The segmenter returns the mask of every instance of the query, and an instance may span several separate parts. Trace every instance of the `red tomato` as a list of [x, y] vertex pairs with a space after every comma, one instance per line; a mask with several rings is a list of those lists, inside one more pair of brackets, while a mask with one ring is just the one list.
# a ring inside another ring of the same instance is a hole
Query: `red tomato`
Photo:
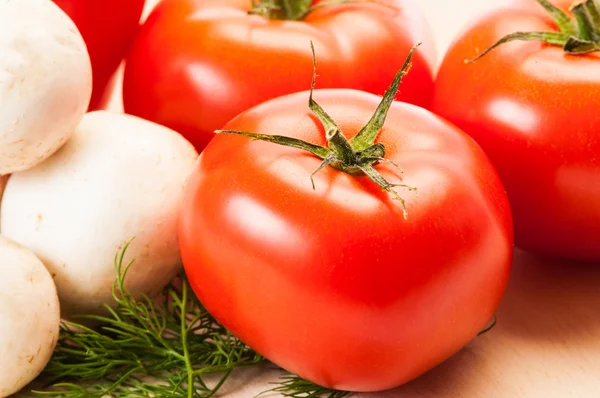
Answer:
[[305, 90], [310, 81], [312, 60], [310, 42], [314, 42], [319, 63], [320, 88], [355, 88], [382, 95], [408, 50], [416, 41], [424, 41], [423, 50], [416, 55], [412, 72], [405, 82], [399, 99], [423, 106], [429, 105], [432, 93], [435, 58], [432, 35], [420, 12], [410, 0], [384, 0], [327, 6], [312, 13], [303, 21], [270, 20], [262, 16], [248, 14], [252, 0], [163, 0], [148, 18], [134, 44], [127, 61], [124, 80], [124, 103], [126, 112], [163, 124], [180, 132], [201, 151], [212, 137], [213, 133], [239, 113], [266, 100], [282, 95]]
[[[556, 31], [557, 27], [536, 2], [531, 0], [522, 8], [515, 6], [493, 11], [479, 19], [454, 41], [440, 68], [433, 109], [471, 135], [486, 151], [499, 173], [508, 192], [514, 216], [516, 245], [539, 254], [577, 260], [600, 261], [600, 101], [600, 54], [568, 55], [560, 48], [537, 42], [513, 42], [502, 45], [474, 63], [465, 64], [464, 59], [472, 59], [505, 35], [519, 31]], [[554, 2], [565, 9], [569, 1]]]
[[[404, 218], [401, 204], [365, 176], [354, 176], [328, 166], [315, 175], [315, 191], [309, 177], [322, 161], [317, 157], [296, 149], [233, 135], [217, 135], [205, 149], [188, 184], [180, 225], [180, 244], [184, 265], [192, 286], [201, 301], [219, 322], [271, 361], [315, 383], [332, 388], [355, 391], [375, 391], [394, 387], [410, 380], [439, 364], [471, 341], [493, 316], [505, 289], [509, 275], [513, 243], [511, 215], [505, 191], [486, 155], [471, 138], [434, 114], [412, 105], [395, 101], [376, 141], [387, 147], [387, 157], [404, 169], [403, 173], [391, 163], [377, 163], [375, 167], [389, 182], [401, 182], [416, 188], [416, 192], [397, 191], [405, 200], [409, 218]], [[325, 128], [307, 108], [307, 91], [273, 99], [244, 112], [224, 128], [271, 135], [281, 134], [321, 145], [325, 144]], [[355, 135], [371, 116], [381, 98], [369, 93], [344, 88], [315, 91], [316, 100], [334, 119], [348, 138]]]
[[123, 59], [139, 26], [139, 22], [144, 6], [145, 0], [54, 0], [75, 22], [87, 44], [92, 63], [94, 84], [90, 110], [97, 110], [105, 107], [110, 97], [111, 78]]

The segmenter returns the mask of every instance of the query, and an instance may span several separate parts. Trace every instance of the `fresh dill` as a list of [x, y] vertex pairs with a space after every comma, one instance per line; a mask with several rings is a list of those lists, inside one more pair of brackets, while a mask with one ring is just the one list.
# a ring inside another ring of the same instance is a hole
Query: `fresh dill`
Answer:
[[[234, 369], [264, 364], [268, 362], [217, 322], [195, 296], [184, 274], [165, 288], [158, 298], [135, 298], [125, 287], [127, 272], [133, 263], [123, 264], [129, 243], [114, 257], [117, 276], [113, 289], [113, 296], [116, 302], [114, 308], [107, 306], [107, 316], [81, 316], [82, 324], [63, 321], [55, 353], [38, 381], [43, 384], [42, 389], [29, 391], [28, 396], [49, 396], [59, 398], [159, 398], [165, 397], [184, 398], [209, 398], [214, 396], [226, 382]], [[291, 398], [342, 398], [349, 394], [326, 389], [287, 373], [272, 391]], [[89, 321], [100, 326], [88, 328]]]
[[287, 374], [282, 376], [276, 384], [279, 386], [264, 392], [275, 392], [287, 398], [342, 398], [347, 397], [352, 393], [344, 391], [331, 390], [314, 384], [295, 375]]

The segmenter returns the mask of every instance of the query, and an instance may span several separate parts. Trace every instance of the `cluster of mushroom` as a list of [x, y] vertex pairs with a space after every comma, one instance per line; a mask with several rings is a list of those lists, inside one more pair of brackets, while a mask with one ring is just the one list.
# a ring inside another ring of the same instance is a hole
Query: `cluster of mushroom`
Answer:
[[48, 362], [57, 343], [61, 319], [68, 319], [74, 315], [103, 313], [106, 305], [113, 305], [112, 290], [116, 275], [113, 258], [126, 242], [133, 240], [127, 251], [126, 261], [135, 260], [127, 279], [127, 286], [134, 295], [151, 294], [161, 290], [181, 268], [177, 240], [177, 218], [185, 183], [196, 162], [199, 153], [179, 134], [167, 128], [133, 116], [106, 111], [87, 112], [92, 90], [92, 74], [90, 60], [85, 43], [72, 20], [53, 2], [45, 0], [0, 0], [0, 100], [3, 106], [0, 115], [0, 214], [0, 284], [5, 297], [0, 306], [0, 397], [8, 396], [20, 390], [40, 374]]

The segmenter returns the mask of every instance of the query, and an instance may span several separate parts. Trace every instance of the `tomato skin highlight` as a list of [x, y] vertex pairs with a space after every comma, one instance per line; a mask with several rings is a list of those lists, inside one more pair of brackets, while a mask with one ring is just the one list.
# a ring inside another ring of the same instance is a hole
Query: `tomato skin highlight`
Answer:
[[105, 109], [109, 101], [113, 83], [111, 79], [122, 61], [125, 57], [131, 43], [139, 27], [140, 20], [146, 0], [52, 0], [67, 13], [77, 26], [86, 42], [92, 63], [93, 71], [94, 87], [89, 110]]
[[[400, 204], [365, 176], [351, 176], [329, 166], [315, 175], [315, 191], [309, 177], [322, 161], [297, 149], [237, 136], [218, 135], [207, 145], [188, 184], [180, 222], [180, 246], [185, 269], [195, 293], [217, 320], [268, 359], [290, 371], [325, 387], [361, 392], [384, 390], [407, 382], [440, 363], [469, 343], [492, 317], [505, 290], [511, 265], [513, 243], [511, 214], [505, 191], [488, 158], [472, 139], [442, 119], [419, 107], [394, 102], [378, 140], [387, 147], [387, 157], [401, 166], [405, 173], [384, 162], [375, 166], [387, 180], [417, 187], [417, 192], [397, 191], [407, 201], [408, 217], [405, 221]], [[246, 111], [226, 125], [226, 129], [286, 135], [321, 145], [325, 143], [324, 129], [307, 107], [308, 91], [277, 98]], [[355, 135], [377, 107], [380, 97], [353, 89], [315, 90], [315, 98], [334, 119], [348, 138]]]
[[[514, 42], [503, 45], [472, 64], [465, 64], [463, 60], [472, 58], [506, 34], [518, 31], [554, 31], [556, 27], [539, 5], [523, 2], [516, 6], [493, 11], [477, 20], [457, 38], [444, 59], [437, 78], [433, 110], [472, 136], [485, 150], [498, 171], [509, 195], [514, 218], [516, 245], [540, 255], [573, 260], [600, 261], [600, 137], [600, 76], [597, 72], [600, 65], [599, 53], [573, 56], [565, 54], [561, 48], [533, 42]], [[556, 5], [565, 8], [571, 2], [559, 0]]]
[[405, 80], [399, 99], [425, 107], [429, 105], [433, 89], [433, 72], [436, 60], [432, 34], [423, 17], [411, 0], [380, 0], [391, 6], [361, 2], [326, 7], [312, 13], [303, 21], [273, 21], [257, 15], [248, 16], [251, 0], [163, 0], [152, 13], [142, 28], [127, 59], [124, 80], [124, 104], [126, 112], [166, 125], [181, 133], [201, 151], [212, 138], [214, 130], [219, 129], [239, 113], [271, 98], [309, 89], [312, 69], [311, 39], [315, 45], [318, 62], [320, 88], [354, 88], [383, 95], [407, 51], [418, 41], [424, 41], [420, 54], [415, 55], [414, 67]]

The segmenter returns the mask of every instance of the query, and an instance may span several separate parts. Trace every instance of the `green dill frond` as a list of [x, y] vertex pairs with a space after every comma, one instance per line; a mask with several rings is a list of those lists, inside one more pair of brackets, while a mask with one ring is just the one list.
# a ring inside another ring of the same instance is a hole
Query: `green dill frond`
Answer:
[[[137, 299], [124, 287], [127, 273], [133, 262], [125, 265], [124, 258], [129, 242], [115, 258], [117, 277], [112, 292], [117, 305], [113, 308], [107, 306], [108, 316], [85, 316], [80, 318], [101, 325], [96, 329], [72, 322], [63, 322], [55, 352], [37, 383], [43, 386], [38, 390], [30, 390], [25, 396], [48, 396], [56, 398], [212, 398], [225, 383], [234, 369], [259, 365], [268, 362], [217, 322], [195, 296], [184, 274], [167, 286], [157, 298], [144, 297]], [[342, 398], [349, 394], [322, 388], [295, 376], [285, 376], [272, 391], [291, 398]], [[211, 376], [211, 383], [206, 379]]]

